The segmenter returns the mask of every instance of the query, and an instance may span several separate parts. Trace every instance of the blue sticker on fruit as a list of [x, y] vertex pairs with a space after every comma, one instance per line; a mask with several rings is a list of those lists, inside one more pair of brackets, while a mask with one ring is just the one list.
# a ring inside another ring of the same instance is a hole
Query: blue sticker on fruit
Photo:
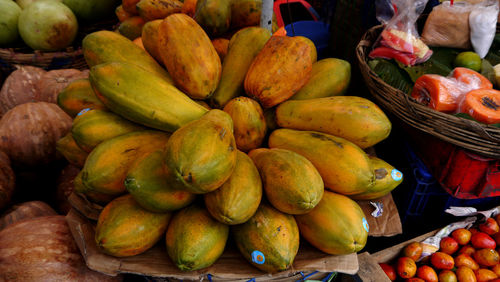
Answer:
[[366, 231], [369, 232], [369, 225], [366, 219], [366, 218], [363, 217], [362, 222], [363, 222], [363, 226]]
[[82, 110], [76, 115], [79, 116], [93, 109], [90, 108], [86, 108]]
[[253, 262], [257, 264], [264, 264], [265, 260], [265, 257], [263, 253], [259, 251], [255, 250], [256, 251], [253, 251], [251, 255], [252, 259], [252, 263]]
[[396, 169], [393, 169], [391, 172], [391, 174], [392, 178], [396, 181], [400, 181], [401, 180], [403, 176], [402, 172]]

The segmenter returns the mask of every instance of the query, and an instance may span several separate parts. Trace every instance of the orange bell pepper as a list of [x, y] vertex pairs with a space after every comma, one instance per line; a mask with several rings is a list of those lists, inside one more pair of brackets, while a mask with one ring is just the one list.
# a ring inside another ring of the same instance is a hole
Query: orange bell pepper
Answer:
[[493, 124], [500, 123], [500, 91], [492, 89], [477, 89], [470, 92], [466, 94], [465, 98], [460, 107], [460, 112], [468, 114], [478, 121], [488, 124]]

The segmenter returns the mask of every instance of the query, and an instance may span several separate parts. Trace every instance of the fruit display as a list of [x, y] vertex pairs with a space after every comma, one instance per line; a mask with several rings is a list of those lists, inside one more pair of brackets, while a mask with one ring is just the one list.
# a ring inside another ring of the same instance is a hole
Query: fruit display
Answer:
[[500, 214], [477, 222], [470, 228], [458, 226], [439, 237], [438, 245], [433, 253], [429, 253], [429, 248], [425, 242], [413, 241], [405, 245], [393, 261], [378, 263], [390, 280], [396, 282], [398, 278], [409, 279], [422, 279], [422, 281], [496, 281], [500, 276], [500, 259], [498, 247], [500, 236], [499, 228], [500, 220]]

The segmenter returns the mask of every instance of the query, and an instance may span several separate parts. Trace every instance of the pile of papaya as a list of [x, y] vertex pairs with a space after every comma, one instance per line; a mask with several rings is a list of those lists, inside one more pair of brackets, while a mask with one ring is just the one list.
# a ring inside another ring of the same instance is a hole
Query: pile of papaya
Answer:
[[[191, 271], [207, 267], [216, 262], [223, 252], [230, 233], [242, 255], [258, 269], [271, 273], [286, 270], [291, 266], [299, 248], [299, 235], [321, 251], [334, 255], [358, 252], [365, 246], [369, 229], [364, 213], [355, 200], [375, 199], [385, 195], [401, 183], [403, 174], [385, 161], [367, 154], [364, 150], [387, 138], [392, 125], [382, 110], [369, 100], [354, 96], [344, 96], [351, 76], [350, 63], [335, 58], [317, 59], [315, 45], [305, 37], [274, 36], [250, 19], [231, 35], [225, 56], [218, 55], [213, 39], [224, 31], [219, 24], [234, 26], [235, 14], [246, 19], [261, 16], [241, 12], [246, 7], [260, 7], [261, 1], [232, 1], [224, 21], [210, 9], [229, 3], [224, 0], [199, 0], [197, 4], [186, 0], [177, 12], [146, 24], [142, 30], [143, 49], [126, 37], [116, 32], [100, 31], [88, 35], [83, 41], [83, 52], [90, 69], [89, 79], [74, 81], [59, 94], [58, 105], [74, 118], [71, 132], [58, 142], [58, 151], [81, 170], [74, 180], [75, 191], [90, 201], [104, 206], [96, 225], [95, 242], [102, 252], [117, 257], [132, 256], [142, 253], [164, 238], [167, 252], [173, 263], [182, 271]], [[142, 0], [136, 6], [140, 15], [143, 10]]]

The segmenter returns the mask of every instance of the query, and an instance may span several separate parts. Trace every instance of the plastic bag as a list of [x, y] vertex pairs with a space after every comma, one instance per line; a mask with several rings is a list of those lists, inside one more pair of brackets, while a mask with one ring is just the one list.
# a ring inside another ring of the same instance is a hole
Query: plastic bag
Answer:
[[496, 28], [499, 10], [499, 2], [495, 0], [493, 1], [486, 1], [474, 6], [469, 16], [470, 35], [470, 39], [475, 52], [482, 58], [486, 56], [492, 44], [496, 32]]
[[[368, 55], [372, 58], [379, 58], [394, 59], [406, 65], [413, 65], [427, 60], [431, 56], [432, 52], [424, 42], [419, 39], [419, 35], [416, 28], [416, 22], [418, 18], [423, 11], [428, 0], [394, 0], [391, 2], [388, 0], [377, 0], [377, 19], [382, 22], [387, 21], [381, 34], [375, 45], [374, 50]], [[392, 11], [392, 16], [391, 20], [386, 21]]]

